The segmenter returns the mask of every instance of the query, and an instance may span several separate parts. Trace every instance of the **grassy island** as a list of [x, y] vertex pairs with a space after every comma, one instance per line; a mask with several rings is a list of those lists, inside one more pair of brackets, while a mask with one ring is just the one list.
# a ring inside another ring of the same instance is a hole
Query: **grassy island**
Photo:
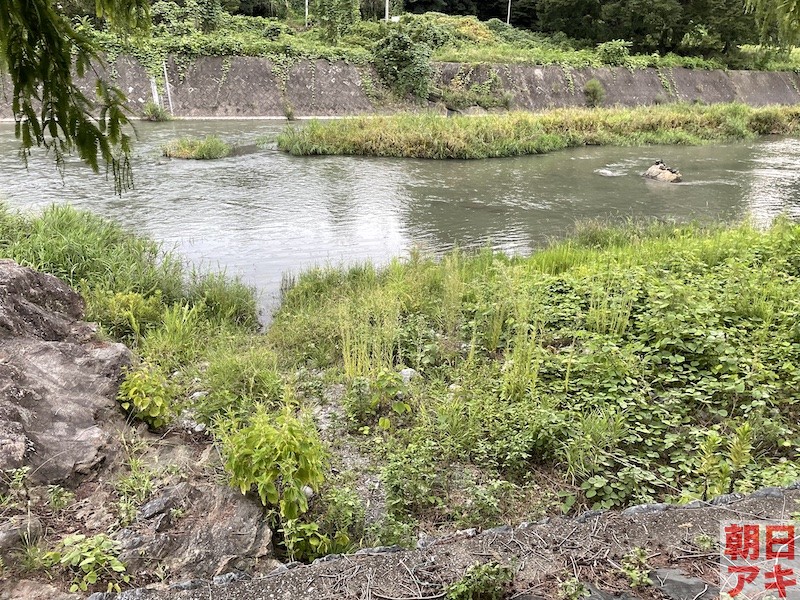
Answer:
[[294, 155], [358, 155], [439, 159], [473, 159], [538, 154], [582, 145], [620, 145], [677, 144], [692, 145], [748, 139], [761, 134], [793, 134], [800, 130], [800, 107], [776, 107], [754, 108], [736, 103], [705, 106], [684, 104], [631, 108], [579, 109], [560, 109], [541, 114], [517, 113], [471, 117], [464, 116], [448, 117], [430, 114], [365, 117], [333, 121], [313, 121], [300, 128], [289, 127], [277, 138], [279, 148]]
[[209, 135], [202, 139], [182, 138], [169, 142], [162, 147], [162, 155], [169, 158], [209, 160], [224, 158], [230, 155], [232, 150], [232, 146], [215, 135]]
[[[370, 266], [309, 271], [287, 286], [281, 306], [266, 334], [257, 332], [253, 291], [223, 276], [193, 274], [154, 244], [88, 214], [54, 206], [38, 218], [0, 212], [0, 249], [3, 255], [61, 277], [79, 289], [87, 302], [87, 314], [109, 337], [126, 342], [139, 357], [120, 388], [120, 405], [157, 430], [189, 409], [212, 431], [231, 482], [244, 490], [255, 489], [283, 532], [283, 552], [302, 560], [363, 545], [410, 543], [419, 528], [442, 530], [528, 520], [547, 514], [659, 501], [680, 502], [800, 479], [800, 422], [796, 392], [800, 379], [800, 226], [783, 221], [763, 232], [746, 225], [706, 227], [660, 224], [612, 228], [586, 225], [572, 238], [525, 257], [513, 258], [490, 251], [448, 254], [439, 261], [416, 254], [380, 269]], [[358, 482], [378, 472], [387, 501], [384, 519], [366, 529]], [[314, 419], [327, 410], [339, 415], [323, 432]], [[309, 503], [302, 486], [317, 490]]]

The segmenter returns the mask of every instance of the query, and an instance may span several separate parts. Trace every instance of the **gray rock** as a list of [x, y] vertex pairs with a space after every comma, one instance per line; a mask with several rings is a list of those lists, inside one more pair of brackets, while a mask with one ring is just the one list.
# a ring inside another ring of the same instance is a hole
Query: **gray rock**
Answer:
[[590, 510], [586, 511], [575, 518], [575, 522], [579, 523], [583, 523], [589, 520], [589, 519], [596, 518], [603, 514], [605, 512], [602, 510]]
[[783, 498], [784, 492], [781, 488], [777, 487], [766, 487], [755, 491], [751, 495], [751, 497], [756, 498]]
[[492, 534], [503, 534], [508, 533], [512, 531], [512, 527], [508, 525], [504, 525], [496, 527], [487, 530], [483, 533]]
[[647, 171], [642, 176], [648, 179], [670, 183], [678, 183], [682, 181], [682, 176], [677, 170], [668, 168], [665, 164], [660, 161], [658, 161], [646, 170]]
[[175, 503], [175, 499], [170, 496], [161, 496], [147, 503], [140, 509], [139, 514], [140, 518], [145, 519], [150, 519], [158, 515], [163, 513], [173, 507]]
[[225, 585], [239, 581], [245, 580], [250, 578], [247, 574], [240, 572], [231, 572], [213, 577], [212, 582], [216, 585]]
[[116, 595], [115, 600], [143, 600], [149, 598], [154, 598], [158, 596], [158, 592], [145, 588], [137, 588], [124, 591]]
[[130, 352], [122, 345], [97, 341], [90, 326], [79, 321], [84, 306], [80, 296], [56, 278], [21, 267], [10, 261], [0, 259], [0, 440], [0, 470], [31, 466], [29, 481], [33, 484], [75, 484], [114, 454], [119, 446], [118, 437], [111, 434], [106, 425], [124, 426], [124, 419], [115, 398], [122, 367], [130, 363]]
[[0, 524], [0, 551], [5, 551], [27, 543], [34, 543], [42, 537], [43, 529], [41, 522], [35, 515], [18, 515], [9, 518]]
[[272, 533], [265, 521], [263, 508], [258, 501], [229, 487], [215, 484], [195, 484], [184, 483], [164, 490], [157, 500], [163, 498], [170, 501], [154, 505], [153, 510], [173, 505], [185, 506], [185, 514], [177, 523], [181, 526], [168, 527], [169, 521], [154, 522], [139, 535], [123, 534], [119, 536], [123, 549], [120, 557], [131, 572], [146, 570], [150, 561], [157, 561], [172, 573], [185, 577], [208, 579], [232, 571], [244, 571], [260, 563], [262, 567], [268, 566], [272, 551]]
[[650, 578], [655, 588], [659, 590], [668, 598], [672, 600], [709, 600], [716, 599], [719, 595], [719, 588], [709, 585], [699, 579], [685, 576], [682, 572], [674, 569], [657, 569], [651, 574]]
[[193, 580], [184, 581], [173, 584], [169, 586], [169, 590], [184, 591], [198, 589], [208, 584], [206, 581], [198, 579], [191, 579]]
[[391, 546], [381, 546], [369, 548], [364, 548], [359, 550], [354, 553], [357, 555], [374, 555], [392, 553], [401, 552], [405, 550], [402, 546], [395, 545]]
[[95, 592], [90, 595], [86, 600], [112, 600], [116, 598], [118, 594], [111, 592]]
[[620, 513], [624, 516], [630, 516], [662, 512], [669, 509], [671, 505], [664, 503], [655, 503], [653, 504], [646, 504], [633, 506], [626, 509]]
[[324, 556], [315, 559], [311, 564], [318, 564], [338, 560], [342, 558], [342, 554], [332, 554]]
[[405, 368], [400, 371], [400, 375], [404, 384], [407, 385], [409, 384], [411, 380], [419, 376], [419, 373], [415, 369], [411, 368]]
[[738, 493], [733, 493], [729, 494], [725, 494], [718, 496], [710, 501], [710, 504], [716, 506], [729, 504], [741, 500], [744, 496]]

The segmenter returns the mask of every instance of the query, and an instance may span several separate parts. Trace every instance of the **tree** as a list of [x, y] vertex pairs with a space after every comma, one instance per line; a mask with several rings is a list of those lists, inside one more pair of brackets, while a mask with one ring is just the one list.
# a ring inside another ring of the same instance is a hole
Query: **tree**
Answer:
[[747, 0], [747, 8], [754, 13], [760, 26], [761, 40], [776, 40], [783, 46], [794, 46], [800, 44], [800, 4], [795, 0]]
[[[88, 39], [76, 32], [66, 17], [55, 10], [51, 0], [3, 0], [0, 4], [0, 70], [8, 73], [12, 83], [11, 106], [15, 121], [15, 133], [21, 144], [21, 155], [26, 161], [33, 146], [40, 146], [53, 153], [57, 166], [63, 168], [65, 155], [74, 152], [97, 173], [101, 162], [112, 171], [117, 193], [131, 186], [130, 153], [130, 138], [124, 129], [129, 122], [125, 112], [125, 96], [95, 71], [100, 61], [97, 52]], [[97, 17], [106, 19], [112, 28], [122, 32], [145, 28], [149, 25], [149, 0], [96, 0], [95, 6]], [[90, 99], [77, 85], [76, 79], [93, 72], [96, 80], [94, 99]]]
[[597, 39], [598, 33], [598, 24], [601, 6], [599, 0], [538, 0], [537, 6], [538, 10], [539, 24], [542, 31], [551, 33], [560, 31], [573, 38], [580, 39]]
[[639, 52], [657, 50], [662, 54], [675, 49], [682, 39], [688, 28], [688, 24], [683, 5], [677, 0], [613, 0], [602, 3], [601, 17], [607, 29], [606, 35], [607, 39], [623, 39], [633, 42], [635, 50]]

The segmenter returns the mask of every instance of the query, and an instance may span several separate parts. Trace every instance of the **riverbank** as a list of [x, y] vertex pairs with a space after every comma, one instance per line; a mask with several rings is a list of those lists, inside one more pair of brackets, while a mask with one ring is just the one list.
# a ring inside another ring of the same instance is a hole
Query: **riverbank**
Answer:
[[[665, 223], [624, 227], [584, 226], [576, 235], [527, 257], [512, 258], [496, 252], [450, 253], [438, 261], [416, 254], [387, 266], [313, 270], [286, 284], [282, 305], [265, 335], [254, 331], [252, 292], [219, 276], [194, 276], [152, 243], [84, 213], [54, 207], [38, 218], [2, 213], [2, 254], [62, 277], [82, 291], [88, 314], [111, 339], [125, 341], [137, 355], [118, 392], [118, 411], [170, 438], [170, 447], [190, 442], [222, 456], [215, 472], [269, 510], [273, 557], [305, 561], [366, 546], [413, 545], [419, 534], [536, 520], [543, 516], [663, 501], [680, 503], [773, 485], [787, 485], [800, 478], [796, 447], [800, 432], [793, 398], [800, 371], [797, 323], [800, 274], [793, 258], [800, 248], [800, 226], [782, 221], [764, 232], [745, 225], [701, 227]], [[139, 444], [105, 489], [103, 532], [144, 531], [152, 523], [136, 516], [149, 501], [170, 498], [173, 470], [146, 462], [161, 438], [147, 435], [154, 448]], [[6, 562], [9, 572], [57, 568], [41, 554], [58, 546], [79, 506], [68, 503], [60, 509], [59, 530], [37, 542], [38, 563]], [[138, 548], [119, 553], [140, 574], [154, 567], [141, 562]], [[3, 510], [20, 519], [26, 507], [14, 501]], [[84, 518], [84, 532], [95, 533]]]
[[796, 134], [800, 129], [800, 107], [751, 108], [741, 104], [709, 105], [670, 105], [629, 109], [561, 109], [542, 114], [517, 113], [471, 117], [455, 116], [450, 118], [433, 114], [366, 117], [338, 121], [312, 122], [300, 128], [287, 128], [277, 139], [279, 148], [293, 155], [355, 155], [441, 159], [472, 159], [540, 154], [571, 147], [587, 145], [636, 145], [669, 144], [696, 145], [711, 142], [727, 142], [746, 139], [765, 134]]

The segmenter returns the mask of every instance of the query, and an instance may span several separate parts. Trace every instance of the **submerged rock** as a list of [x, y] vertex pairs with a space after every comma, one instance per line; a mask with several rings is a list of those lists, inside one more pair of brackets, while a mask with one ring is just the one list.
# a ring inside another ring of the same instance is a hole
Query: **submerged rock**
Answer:
[[671, 183], [678, 183], [682, 181], [682, 176], [678, 170], [667, 167], [661, 160], [657, 160], [653, 165], [649, 167], [643, 175], [644, 178]]

